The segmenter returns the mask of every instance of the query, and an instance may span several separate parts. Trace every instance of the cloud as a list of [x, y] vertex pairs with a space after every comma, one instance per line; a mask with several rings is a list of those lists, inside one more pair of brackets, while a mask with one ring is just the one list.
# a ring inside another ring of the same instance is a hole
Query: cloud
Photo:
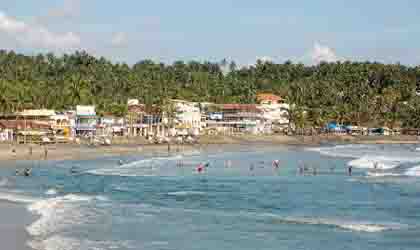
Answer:
[[117, 47], [123, 46], [123, 45], [127, 43], [127, 35], [125, 33], [119, 32], [113, 35], [111, 42], [112, 46]]
[[339, 60], [334, 50], [328, 47], [329, 46], [321, 45], [320, 43], [316, 42], [315, 43], [310, 54], [312, 61], [312, 63], [317, 64], [321, 62], [335, 62]]
[[49, 10], [47, 14], [47, 18], [71, 18], [80, 16], [81, 6], [81, 1], [79, 0], [65, 0], [63, 5]]
[[257, 60], [259, 60], [264, 63], [267, 62], [274, 62], [274, 59], [268, 56], [261, 56], [263, 57], [258, 57]]
[[8, 16], [4, 13], [0, 11], [0, 34], [2, 33], [14, 38], [18, 43], [27, 47], [34, 48], [38, 48], [58, 51], [62, 50], [75, 49], [79, 47], [81, 42], [80, 37], [76, 34], [72, 32], [60, 33], [56, 33], [49, 30], [46, 27], [23, 22], [16, 19]]

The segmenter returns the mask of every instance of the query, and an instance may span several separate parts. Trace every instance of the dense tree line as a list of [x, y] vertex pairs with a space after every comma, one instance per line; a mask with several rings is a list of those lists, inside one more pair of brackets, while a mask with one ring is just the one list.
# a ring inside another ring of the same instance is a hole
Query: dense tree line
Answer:
[[257, 61], [255, 65], [247, 67], [238, 67], [235, 63], [224, 60], [219, 63], [190, 61], [190, 62], [177, 61], [170, 65], [144, 60], [130, 66], [123, 63], [113, 63], [103, 58], [96, 58], [84, 52], [77, 52], [59, 57], [52, 54], [29, 56], [18, 54], [12, 51], [0, 51], [0, 112], [7, 113], [28, 108], [49, 108], [59, 110], [74, 108], [78, 104], [96, 104], [99, 113], [110, 112], [121, 115], [127, 112], [126, 103], [128, 99], [135, 98], [148, 105], [157, 104], [163, 105], [170, 97], [200, 102], [229, 103], [254, 103], [257, 92], [272, 92], [286, 97], [291, 106], [289, 116], [297, 127], [319, 127], [332, 120], [342, 123], [351, 123], [356, 125], [420, 127], [420, 97], [415, 94], [420, 77], [420, 67], [410, 67], [397, 64], [387, 65], [379, 63], [357, 62], [322, 63], [313, 67], [287, 61], [281, 65], [270, 62]]

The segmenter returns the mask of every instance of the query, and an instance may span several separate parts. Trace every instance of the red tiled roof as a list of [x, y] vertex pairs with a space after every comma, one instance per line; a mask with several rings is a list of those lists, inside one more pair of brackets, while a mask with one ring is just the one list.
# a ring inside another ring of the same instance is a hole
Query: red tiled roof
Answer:
[[283, 98], [279, 96], [273, 94], [267, 93], [260, 93], [262, 94], [257, 94], [257, 98], [256, 96], [258, 102], [265, 101], [278, 101], [283, 100]]
[[32, 121], [31, 120], [24, 122], [26, 121], [20, 120], [0, 120], [0, 128], [7, 129], [24, 129], [26, 124], [26, 128], [39, 129], [48, 129], [52, 127], [48, 124], [44, 122]]

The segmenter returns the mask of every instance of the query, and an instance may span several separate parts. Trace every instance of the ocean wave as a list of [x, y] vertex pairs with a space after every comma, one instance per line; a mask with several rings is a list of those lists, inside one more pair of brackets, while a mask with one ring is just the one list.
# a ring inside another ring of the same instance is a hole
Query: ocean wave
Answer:
[[394, 173], [378, 172], [367, 172], [367, 177], [375, 178], [376, 177], [380, 178], [381, 177], [401, 177], [405, 175], [402, 174]]
[[348, 144], [346, 145], [338, 145], [331, 147], [313, 147], [307, 148], [304, 150], [310, 151], [317, 152], [322, 155], [332, 157], [354, 158], [358, 158], [364, 155], [365, 150], [372, 150], [374, 146], [370, 145], [358, 144]]
[[263, 219], [265, 221], [269, 220], [270, 223], [287, 224], [303, 225], [324, 226], [331, 227], [343, 230], [358, 232], [375, 233], [379, 233], [385, 231], [398, 230], [408, 226], [407, 225], [391, 222], [378, 223], [378, 222], [355, 221], [350, 219], [348, 220], [332, 218], [306, 217], [299, 217], [283, 216], [278, 214], [266, 213], [259, 213], [244, 211], [231, 212], [218, 210], [195, 209], [175, 208], [169, 208], [159, 207], [147, 204], [136, 205], [142, 212], [155, 214], [170, 213], [175, 213], [182, 212], [185, 217], [185, 213], [198, 214], [204, 214], [221, 217], [236, 217], [238, 216], [253, 220], [258, 219], [256, 220]]
[[9, 184], [9, 180], [6, 178], [0, 178], [0, 187], [3, 187], [8, 185]]
[[381, 224], [365, 222], [348, 221], [331, 219], [319, 218], [303, 218], [285, 217], [281, 217], [277, 215], [267, 214], [264, 216], [271, 217], [274, 221], [274, 222], [286, 224], [309, 225], [320, 225], [333, 227], [351, 231], [373, 233], [377, 233], [390, 230], [396, 230], [401, 229], [402, 225], [391, 223]]
[[0, 200], [2, 200], [19, 203], [29, 204], [40, 201], [40, 199], [39, 198], [35, 198], [24, 194], [15, 192], [8, 191], [0, 192]]
[[47, 195], [55, 195], [59, 192], [55, 189], [53, 187], [52, 189], [48, 189], [45, 193]]
[[420, 176], [420, 166], [416, 166], [416, 167], [411, 168], [406, 171], [405, 174], [405, 175], [409, 176], [418, 177]]
[[94, 241], [90, 240], [59, 236], [60, 235], [56, 235], [43, 240], [34, 240], [30, 241], [28, 245], [32, 248], [36, 250], [81, 250], [79, 249], [86, 250], [95, 250], [102, 249], [100, 250], [109, 249], [136, 249], [134, 242], [126, 241]]
[[409, 162], [409, 160], [401, 158], [396, 157], [376, 156], [365, 156], [360, 158], [353, 160], [348, 163], [349, 166], [352, 166], [357, 168], [374, 169], [376, 163], [377, 169], [387, 170], [388, 169], [392, 169], [398, 167], [401, 163], [405, 162]]
[[147, 172], [142, 174], [142, 170], [148, 171], [152, 170], [153, 171], [157, 170], [156, 166], [157, 167], [163, 166], [164, 164], [169, 162], [178, 160], [184, 157], [181, 155], [175, 155], [177, 156], [165, 157], [157, 157], [139, 160], [118, 166], [109, 167], [90, 170], [85, 173], [96, 175], [101, 175], [124, 176], [130, 177], [143, 176], [156, 176], [156, 174]]
[[33, 213], [40, 216], [40, 218], [26, 228], [29, 233], [33, 236], [44, 237], [62, 230], [69, 227], [83, 223], [85, 216], [82, 212], [81, 206], [94, 200], [103, 201], [108, 199], [101, 196], [87, 196], [70, 194], [64, 196], [41, 200], [31, 204], [28, 206], [28, 210]]
[[205, 192], [195, 191], [178, 191], [176, 192], [169, 192], [168, 195], [173, 196], [197, 196], [206, 195], [206, 193]]

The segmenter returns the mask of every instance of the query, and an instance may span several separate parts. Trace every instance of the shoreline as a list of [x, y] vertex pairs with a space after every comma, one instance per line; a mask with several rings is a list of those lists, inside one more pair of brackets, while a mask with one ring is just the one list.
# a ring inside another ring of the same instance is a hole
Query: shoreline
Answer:
[[26, 227], [35, 221], [36, 217], [29, 212], [24, 204], [17, 203], [10, 201], [4, 200], [0, 200], [0, 222], [1, 220], [0, 229], [0, 240], [2, 244], [2, 249], [19, 250], [34, 250], [28, 246], [31, 238], [30, 234], [26, 231]]
[[[90, 146], [83, 144], [52, 144], [46, 146], [23, 144], [18, 145], [6, 144], [0, 144], [0, 161], [22, 161], [45, 160], [45, 147], [48, 149], [46, 160], [84, 160], [93, 159], [101, 157], [108, 157], [133, 154], [142, 154], [161, 153], [168, 152], [168, 144], [147, 144], [142, 140], [131, 139], [129, 140], [116, 140], [111, 146]], [[239, 135], [235, 136], [201, 136], [198, 144], [190, 145], [188, 144], [184, 145], [170, 144], [171, 152], [181, 152], [187, 150], [196, 150], [199, 148], [208, 148], [233, 145], [257, 145], [288, 146], [318, 146], [332, 144], [419, 144], [420, 142], [416, 136], [366, 136], [332, 135], [300, 136], [269, 135], [266, 136], [254, 135]], [[11, 150], [15, 148], [15, 153]], [[32, 146], [32, 155], [30, 152]]]

